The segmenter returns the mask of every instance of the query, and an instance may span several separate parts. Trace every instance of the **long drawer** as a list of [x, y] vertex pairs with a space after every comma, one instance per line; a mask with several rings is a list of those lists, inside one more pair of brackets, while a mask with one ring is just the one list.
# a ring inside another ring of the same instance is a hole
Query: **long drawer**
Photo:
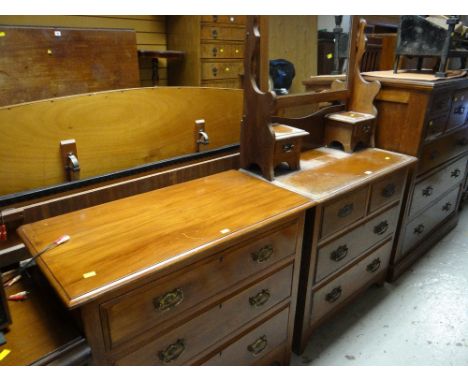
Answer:
[[232, 366], [258, 364], [260, 360], [287, 340], [288, 324], [288, 319], [289, 309], [285, 309], [276, 315], [248, 333], [232, 344], [224, 349], [215, 356], [204, 363], [204, 365], [215, 366], [228, 365]]
[[199, 264], [194, 266], [189, 270], [183, 270], [130, 292], [103, 304], [101, 308], [101, 313], [108, 324], [107, 342], [110, 347], [116, 347], [120, 341], [127, 340], [156, 326], [167, 320], [173, 320], [187, 309], [200, 305], [204, 300], [228, 288], [232, 288], [240, 281], [265, 269], [281, 259], [291, 256], [295, 253], [298, 230], [298, 221], [292, 223], [244, 246], [230, 249]]
[[233, 60], [224, 62], [220, 61], [216, 62], [202, 62], [202, 80], [225, 79], [238, 78], [243, 72], [243, 62], [240, 60]]
[[229, 299], [222, 302], [177, 328], [167, 334], [164, 334], [130, 354], [117, 361], [117, 365], [181, 365], [185, 364], [206, 348], [214, 344], [233, 331], [244, 325], [254, 318], [290, 296], [291, 292], [293, 264]]
[[416, 184], [412, 197], [410, 212], [410, 217], [414, 216], [441, 195], [458, 183], [462, 181], [465, 171], [467, 159], [468, 158], [464, 157], [451, 164], [443, 168], [432, 175]]
[[311, 314], [310, 323], [314, 324], [331, 311], [336, 308], [356, 291], [370, 281], [380, 272], [384, 272], [388, 265], [391, 253], [392, 245], [392, 241], [390, 240], [371, 254], [359, 262], [349, 270], [321, 288], [314, 293], [312, 310]]
[[403, 244], [403, 248], [400, 252], [400, 257], [404, 255], [422, 240], [435, 227], [452, 213], [454, 212], [459, 192], [459, 187], [456, 188], [443, 197], [434, 205], [427, 209], [427, 210], [417, 217], [407, 225]]
[[341, 268], [373, 246], [385, 239], [395, 231], [398, 218], [398, 206], [396, 206], [375, 217], [369, 221], [319, 249], [318, 252], [317, 269], [315, 282], [318, 282]]

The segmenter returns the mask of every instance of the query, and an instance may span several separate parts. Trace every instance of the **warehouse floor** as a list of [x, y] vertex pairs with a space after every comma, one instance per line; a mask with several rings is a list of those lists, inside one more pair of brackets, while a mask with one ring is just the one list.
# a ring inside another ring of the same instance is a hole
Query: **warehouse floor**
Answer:
[[468, 365], [468, 202], [464, 207], [457, 227], [427, 253], [393, 284], [386, 283], [383, 287], [373, 287], [318, 329], [301, 356], [293, 355], [291, 365]]

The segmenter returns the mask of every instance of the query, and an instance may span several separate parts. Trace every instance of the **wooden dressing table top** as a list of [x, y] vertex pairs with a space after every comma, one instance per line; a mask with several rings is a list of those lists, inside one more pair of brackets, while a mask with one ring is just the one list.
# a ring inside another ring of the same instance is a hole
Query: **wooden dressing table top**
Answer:
[[[64, 234], [70, 235], [70, 241], [45, 253], [37, 262], [39, 266], [66, 306], [72, 308], [94, 299], [106, 292], [217, 246], [228, 242], [277, 220], [291, 216], [313, 205], [311, 200], [237, 171], [233, 170], [69, 213], [22, 226], [17, 231], [32, 255]], [[95, 272], [95, 276], [83, 277], [91, 272]]]
[[273, 184], [299, 193], [317, 202], [322, 202], [349, 190], [354, 189], [364, 184], [370, 179], [375, 179], [395, 170], [406, 166], [417, 161], [416, 158], [406, 155], [374, 148], [367, 149], [355, 153], [349, 154], [339, 150], [323, 148], [306, 151], [301, 154], [301, 170], [299, 171], [276, 176]]

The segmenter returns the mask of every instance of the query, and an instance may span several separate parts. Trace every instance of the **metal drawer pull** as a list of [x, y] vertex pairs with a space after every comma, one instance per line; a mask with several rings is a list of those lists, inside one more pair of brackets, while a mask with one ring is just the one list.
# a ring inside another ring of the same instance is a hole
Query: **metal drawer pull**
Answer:
[[377, 271], [380, 268], [381, 262], [380, 258], [375, 258], [371, 263], [367, 265], [366, 270], [371, 273], [373, 273]]
[[382, 189], [382, 193], [381, 193], [383, 197], [388, 198], [392, 197], [395, 193], [396, 192], [396, 188], [395, 184], [391, 183], [389, 183]]
[[212, 69], [212, 73], [214, 77], [216, 77], [218, 73], [218, 69], [217, 67], [213, 67]]
[[341, 218], [343, 218], [351, 214], [354, 208], [354, 204], [353, 203], [349, 203], [342, 207], [338, 212], [338, 216]]
[[251, 254], [252, 259], [257, 263], [261, 263], [267, 261], [272, 255], [274, 251], [272, 245], [266, 245], [255, 252]]
[[461, 170], [457, 169], [453, 170], [451, 173], [451, 177], [452, 177], [456, 178], [460, 176], [461, 172]]
[[330, 256], [331, 260], [338, 262], [345, 258], [348, 254], [349, 249], [348, 249], [347, 245], [342, 245], [332, 252]]
[[218, 52], [218, 51], [217, 47], [213, 47], [212, 49], [212, 53], [213, 57], [216, 57]]
[[414, 230], [414, 233], [420, 235], [418, 234], [422, 234], [424, 232], [425, 226], [423, 224], [419, 224]]
[[389, 226], [387, 220], [385, 220], [381, 222], [376, 226], [374, 227], [373, 232], [378, 235], [380, 235], [384, 234], [387, 230]]
[[184, 294], [181, 288], [177, 288], [172, 291], [168, 292], [163, 295], [159, 297], [154, 299], [153, 303], [156, 309], [161, 312], [169, 310], [175, 307], [181, 303], [184, 299]]
[[454, 109], [454, 114], [464, 114], [465, 110], [465, 107], [464, 106], [460, 106]]
[[268, 343], [266, 335], [263, 335], [257, 339], [251, 344], [247, 346], [247, 350], [255, 356], [259, 354], [267, 347]]
[[338, 300], [340, 297], [342, 293], [342, 289], [340, 285], [339, 287], [335, 287], [332, 291], [327, 294], [326, 294], [325, 298], [327, 302], [332, 303]]
[[267, 289], [263, 289], [263, 290], [254, 296], [253, 297], [249, 297], [249, 302], [251, 306], [255, 307], [259, 307], [264, 305], [269, 299], [271, 295], [269, 290]]
[[164, 363], [169, 363], [177, 359], [185, 350], [185, 341], [182, 339], [178, 339], [176, 342], [170, 345], [163, 351], [159, 351], [158, 355], [160, 360]]
[[443, 211], [447, 211], [447, 212], [451, 210], [452, 204], [449, 202], [447, 202], [442, 208]]
[[367, 134], [368, 133], [370, 132], [371, 128], [369, 125], [366, 125], [362, 127], [363, 133]]
[[212, 29], [211, 32], [212, 37], [215, 39], [218, 37], [218, 30], [216, 29]]
[[427, 197], [431, 195], [432, 195], [433, 191], [433, 187], [431, 186], [427, 186], [426, 188], [422, 190], [422, 195], [426, 197]]
[[293, 151], [295, 147], [295, 145], [293, 144], [284, 144], [282, 147], [283, 152], [287, 153]]

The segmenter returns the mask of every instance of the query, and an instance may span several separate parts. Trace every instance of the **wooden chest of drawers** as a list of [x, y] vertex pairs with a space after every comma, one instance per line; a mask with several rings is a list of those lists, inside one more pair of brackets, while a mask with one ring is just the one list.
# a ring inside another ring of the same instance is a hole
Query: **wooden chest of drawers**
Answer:
[[171, 64], [168, 69], [169, 85], [190, 86], [198, 86], [242, 88], [241, 76], [243, 72], [243, 64], [246, 16], [167, 16], [168, 49], [181, 50], [186, 52], [186, 62]]
[[37, 263], [66, 306], [79, 311], [87, 340], [91, 347], [94, 364], [118, 365], [271, 364], [288, 364], [291, 350], [305, 210], [314, 204], [308, 199], [236, 171], [226, 172], [48, 219], [20, 227], [19, 232], [31, 253], [36, 253], [54, 237], [66, 233], [72, 237], [69, 242], [44, 254]]
[[398, 240], [394, 249], [395, 254], [391, 262], [390, 281], [397, 277], [438, 240], [457, 224], [460, 192], [465, 177], [468, 154], [468, 79], [464, 78], [432, 81], [400, 80], [385, 78], [379, 78], [382, 85], [376, 104], [378, 111], [376, 142], [377, 147], [417, 156], [420, 160], [408, 188], [404, 207], [405, 213], [398, 231]]

